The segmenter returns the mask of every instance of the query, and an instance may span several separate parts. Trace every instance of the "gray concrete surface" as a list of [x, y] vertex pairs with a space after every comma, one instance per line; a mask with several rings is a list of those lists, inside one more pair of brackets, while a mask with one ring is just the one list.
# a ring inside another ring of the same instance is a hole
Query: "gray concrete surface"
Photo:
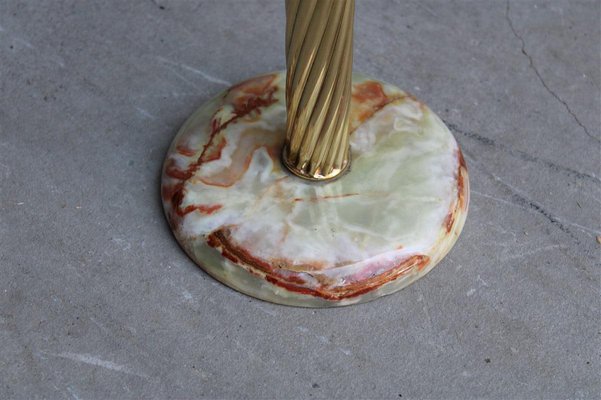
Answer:
[[0, 399], [210, 398], [439, 399], [600, 398], [601, 331], [599, 310], [600, 158], [600, 1], [357, 1], [355, 68], [413, 91], [448, 122], [464, 149], [472, 180], [472, 205], [464, 233], [448, 257], [427, 277], [397, 294], [365, 305], [341, 309], [311, 310], [282, 307], [251, 299], [213, 281], [185, 256], [170, 233], [161, 210], [158, 190], [161, 161], [176, 130], [194, 109], [230, 83], [284, 66], [284, 7], [281, 1], [179, 1], [175, 0], [23, 1], [0, 0]]

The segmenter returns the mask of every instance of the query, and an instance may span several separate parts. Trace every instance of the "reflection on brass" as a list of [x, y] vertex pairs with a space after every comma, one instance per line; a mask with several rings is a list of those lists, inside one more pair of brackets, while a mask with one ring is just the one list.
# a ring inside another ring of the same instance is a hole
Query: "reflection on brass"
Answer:
[[351, 90], [354, 0], [286, 0], [286, 47], [287, 69], [286, 95], [287, 109], [287, 133], [283, 156], [284, 163], [291, 172], [300, 177], [312, 180], [324, 180], [334, 178], [349, 166], [349, 118]]

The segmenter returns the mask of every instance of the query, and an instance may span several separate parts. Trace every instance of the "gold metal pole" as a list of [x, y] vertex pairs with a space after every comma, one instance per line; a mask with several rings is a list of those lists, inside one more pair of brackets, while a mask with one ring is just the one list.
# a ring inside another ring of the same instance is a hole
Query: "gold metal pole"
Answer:
[[284, 163], [291, 172], [300, 177], [311, 180], [325, 180], [335, 178], [349, 166], [349, 117], [351, 91], [354, 7], [355, 0], [286, 0], [286, 46], [287, 68], [286, 97], [287, 105], [287, 133], [283, 156]]

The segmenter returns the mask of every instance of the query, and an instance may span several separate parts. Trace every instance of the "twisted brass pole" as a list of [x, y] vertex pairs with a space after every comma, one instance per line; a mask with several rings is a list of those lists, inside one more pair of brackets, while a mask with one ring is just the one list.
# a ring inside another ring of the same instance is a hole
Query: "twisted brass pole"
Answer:
[[326, 180], [336, 177], [349, 166], [349, 116], [351, 91], [354, 0], [286, 0], [286, 46], [287, 68], [286, 96], [287, 108], [287, 133], [283, 156], [284, 165], [295, 175], [311, 180]]

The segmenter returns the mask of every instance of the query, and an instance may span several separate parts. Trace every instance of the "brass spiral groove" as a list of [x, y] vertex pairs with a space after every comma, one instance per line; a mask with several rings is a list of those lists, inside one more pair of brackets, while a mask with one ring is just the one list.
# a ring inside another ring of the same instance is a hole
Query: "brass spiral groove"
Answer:
[[349, 117], [351, 93], [354, 0], [286, 0], [286, 47], [287, 69], [286, 92], [287, 117], [286, 138], [283, 153], [283, 162], [290, 171], [296, 175], [309, 180], [325, 180], [335, 178], [349, 166]]

